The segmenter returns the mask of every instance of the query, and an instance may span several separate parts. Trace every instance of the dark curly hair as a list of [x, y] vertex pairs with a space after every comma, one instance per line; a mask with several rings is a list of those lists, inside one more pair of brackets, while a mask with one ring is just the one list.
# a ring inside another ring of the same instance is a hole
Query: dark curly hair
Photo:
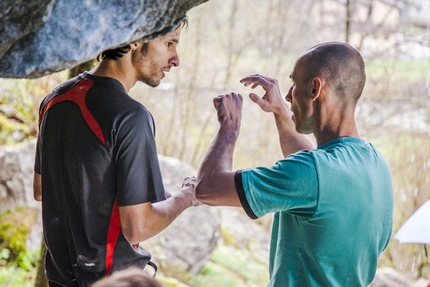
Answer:
[[[97, 57], [97, 60], [100, 61], [103, 59], [107, 58], [109, 59], [116, 60], [122, 57], [129, 52], [131, 48], [130, 48], [129, 44], [125, 45], [117, 48], [104, 51]], [[180, 22], [175, 29], [175, 30], [182, 27], [188, 27], [188, 18], [186, 15]], [[143, 55], [146, 51], [148, 46], [148, 42], [145, 42], [141, 50], [141, 52]]]
[[106, 58], [116, 60], [120, 58], [125, 54], [129, 52], [131, 48], [130, 47], [129, 45], [126, 45], [115, 49], [107, 50], [101, 53], [97, 58], [98, 62], [99, 61]]

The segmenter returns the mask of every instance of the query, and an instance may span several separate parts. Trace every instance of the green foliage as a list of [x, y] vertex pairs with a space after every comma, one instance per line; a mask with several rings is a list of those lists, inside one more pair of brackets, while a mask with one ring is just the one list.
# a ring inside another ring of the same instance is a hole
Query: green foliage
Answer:
[[268, 275], [267, 263], [254, 260], [250, 253], [250, 251], [237, 249], [230, 245], [219, 244], [212, 254], [211, 261], [202, 269], [198, 275], [190, 278], [187, 283], [193, 286], [205, 286], [209, 287], [222, 286], [230, 286], [234, 287], [243, 286], [266, 286], [269, 280]]
[[168, 278], [161, 276], [157, 276], [157, 281], [164, 287], [186, 287], [190, 286], [181, 282], [176, 279], [172, 278]]
[[0, 266], [0, 286], [15, 287], [34, 287], [34, 280], [36, 273], [36, 269], [34, 268], [30, 270], [26, 270], [17, 266], [10, 265], [4, 266]]
[[11, 251], [10, 256], [12, 260], [16, 260], [22, 252], [26, 251], [25, 241], [27, 236], [28, 231], [27, 227], [21, 225], [15, 226], [9, 223], [5, 223], [0, 226], [0, 235], [2, 239], [3, 243], [7, 243]]
[[217, 286], [234, 287], [247, 286], [243, 280], [235, 274], [231, 272], [226, 268], [218, 264], [211, 262], [206, 265], [202, 271], [202, 273], [198, 275], [189, 282], [194, 286], [219, 287]]
[[27, 238], [30, 232], [30, 227], [33, 226], [35, 221], [36, 221], [37, 211], [23, 208], [20, 208], [14, 211], [9, 211], [2, 214], [0, 224], [0, 266], [18, 267], [26, 271], [32, 270], [35, 266], [40, 251], [38, 250], [32, 252], [28, 252], [26, 245]]
[[10, 257], [10, 253], [11, 253], [10, 249], [6, 248], [4, 248], [0, 250], [0, 266], [6, 265], [8, 261], [8, 260]]
[[231, 248], [228, 246], [220, 245], [214, 252], [212, 256], [212, 261], [224, 267], [233, 272], [242, 278], [249, 286], [253, 285], [264, 286], [269, 281], [268, 274], [267, 262], [263, 262], [256, 260], [248, 250], [240, 250]]
[[38, 79], [28, 80], [0, 79], [0, 145], [5, 144], [12, 144], [23, 141], [27, 139], [34, 138], [37, 134], [38, 127], [37, 126], [39, 105], [42, 98], [48, 94], [52, 89], [66, 79], [67, 73], [63, 72]]
[[237, 246], [236, 238], [234, 238], [234, 236], [223, 226], [220, 227], [221, 236], [223, 240], [223, 243], [227, 245]]
[[366, 64], [366, 71], [368, 78], [373, 79], [383, 78], [387, 77], [387, 74], [392, 74], [394, 83], [397, 83], [396, 86], [410, 82], [420, 81], [425, 78], [430, 69], [430, 61], [414, 60], [416, 61], [405, 61], [394, 59], [374, 58], [376, 59], [369, 60]]

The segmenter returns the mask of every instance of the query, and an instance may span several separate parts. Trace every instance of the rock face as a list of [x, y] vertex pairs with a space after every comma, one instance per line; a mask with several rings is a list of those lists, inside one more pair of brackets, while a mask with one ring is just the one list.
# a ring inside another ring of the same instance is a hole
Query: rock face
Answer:
[[34, 200], [32, 188], [34, 162], [35, 142], [33, 141], [28, 142], [13, 146], [0, 147], [0, 213], [14, 209], [20, 206], [40, 208], [40, 203]]
[[[220, 234], [220, 220], [209, 206], [203, 205], [204, 206], [193, 207], [188, 209], [184, 212], [169, 226], [158, 235], [140, 244], [150, 251], [153, 257], [153, 261], [158, 265], [159, 269], [165, 276], [174, 278], [183, 279], [187, 272], [195, 274], [207, 263], [218, 241]], [[160, 164], [166, 191], [173, 194], [180, 190], [184, 177], [196, 175], [197, 171], [192, 167], [174, 158], [159, 156]]]
[[109, 1], [79, 0], [75, 1], [63, 0], [1, 0], [0, 5], [0, 34], [2, 39], [0, 45], [0, 77], [15, 78], [35, 78], [75, 66], [94, 58], [102, 51], [143, 38], [149, 39], [171, 31], [184, 16], [189, 9], [206, 1], [202, 0], [147, 0]]

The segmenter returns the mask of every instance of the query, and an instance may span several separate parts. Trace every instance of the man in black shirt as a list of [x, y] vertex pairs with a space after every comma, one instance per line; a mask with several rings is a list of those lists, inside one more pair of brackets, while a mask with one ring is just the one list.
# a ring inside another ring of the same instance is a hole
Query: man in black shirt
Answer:
[[199, 204], [195, 198], [195, 177], [185, 178], [181, 191], [167, 199], [161, 176], [154, 137], [155, 128], [152, 116], [146, 108], [128, 95], [129, 91], [139, 80], [155, 88], [170, 69], [179, 65], [177, 50], [182, 27], [187, 23], [185, 19], [173, 32], [144, 43], [134, 43], [102, 53], [99, 65], [90, 72], [86, 72], [64, 83], [52, 91], [43, 101], [40, 107], [39, 132], [36, 155], [34, 179], [34, 198], [42, 202], [43, 223], [47, 252], [45, 268], [50, 286], [87, 286], [101, 278], [132, 265], [143, 268], [150, 258], [150, 253], [138, 246], [139, 242], [154, 236], [165, 228], [186, 208]]

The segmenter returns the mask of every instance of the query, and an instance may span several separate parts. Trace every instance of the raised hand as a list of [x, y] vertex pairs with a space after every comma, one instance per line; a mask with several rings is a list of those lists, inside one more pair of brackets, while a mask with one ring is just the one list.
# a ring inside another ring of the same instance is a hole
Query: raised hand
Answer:
[[217, 111], [218, 120], [221, 125], [231, 124], [235, 127], [240, 127], [243, 99], [241, 95], [233, 92], [215, 97], [213, 101], [215, 108]]
[[277, 80], [257, 74], [243, 78], [240, 82], [247, 86], [251, 86], [252, 90], [259, 86], [260, 86], [264, 89], [265, 93], [261, 98], [254, 93], [250, 93], [249, 96], [251, 100], [259, 105], [263, 111], [273, 113], [275, 118], [276, 126], [278, 130], [280, 144], [282, 152], [285, 157], [293, 153], [303, 149], [310, 149], [314, 147], [305, 136], [296, 132], [294, 123], [292, 119], [292, 113], [288, 106], [286, 101], [282, 96], [280, 92]]
[[250, 93], [249, 96], [251, 100], [259, 105], [263, 111], [268, 112], [272, 112], [275, 114], [287, 113], [288, 115], [292, 115], [284, 99], [281, 94], [277, 80], [269, 77], [263, 76], [259, 74], [251, 75], [240, 80], [246, 87], [251, 86], [252, 90], [259, 86], [263, 87], [265, 94], [261, 97], [254, 93]]

